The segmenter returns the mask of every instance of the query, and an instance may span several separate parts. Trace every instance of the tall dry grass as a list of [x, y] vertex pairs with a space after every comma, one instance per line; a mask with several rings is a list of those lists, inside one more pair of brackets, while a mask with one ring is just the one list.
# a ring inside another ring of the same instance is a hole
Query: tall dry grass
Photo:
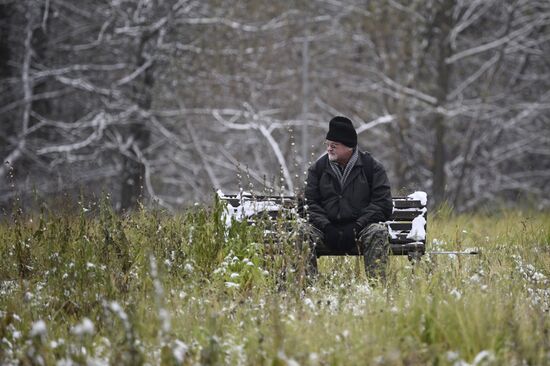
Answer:
[[303, 265], [292, 236], [282, 235], [279, 242], [263, 236], [264, 227], [235, 223], [227, 230], [221, 216], [223, 208], [219, 202], [212, 207], [197, 207], [175, 216], [156, 210], [142, 209], [130, 215], [117, 215], [107, 201], [80, 206], [76, 212], [57, 213], [45, 210], [30, 216], [17, 211], [0, 225], [0, 364], [140, 364], [347, 365], [354, 364], [407, 365], [428, 364], [451, 365], [548, 365], [550, 357], [550, 213], [504, 210], [488, 215], [454, 215], [447, 209], [430, 216], [428, 231], [429, 250], [462, 250], [475, 247], [482, 251], [478, 256], [426, 255], [414, 266], [403, 257], [392, 257], [387, 283], [372, 283], [366, 279], [360, 258], [320, 258], [320, 277], [312, 284], [303, 277]]

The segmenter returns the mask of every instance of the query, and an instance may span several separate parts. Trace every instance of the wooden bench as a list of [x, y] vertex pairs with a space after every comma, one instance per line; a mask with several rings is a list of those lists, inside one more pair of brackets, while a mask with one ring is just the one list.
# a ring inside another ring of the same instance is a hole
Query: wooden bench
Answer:
[[[411, 260], [418, 259], [426, 253], [425, 247], [426, 237], [427, 209], [427, 197], [425, 192], [415, 192], [410, 195], [392, 198], [394, 208], [390, 220], [385, 223], [388, 227], [391, 250], [392, 255], [406, 255]], [[303, 202], [292, 196], [272, 196], [245, 194], [235, 195], [218, 192], [220, 199], [227, 203], [226, 211], [227, 215], [226, 219], [229, 226], [231, 218], [241, 221], [246, 220], [251, 224], [260, 218], [275, 220], [282, 217], [304, 219], [306, 214]], [[344, 252], [331, 250], [315, 253], [319, 256], [359, 255], [356, 249]]]

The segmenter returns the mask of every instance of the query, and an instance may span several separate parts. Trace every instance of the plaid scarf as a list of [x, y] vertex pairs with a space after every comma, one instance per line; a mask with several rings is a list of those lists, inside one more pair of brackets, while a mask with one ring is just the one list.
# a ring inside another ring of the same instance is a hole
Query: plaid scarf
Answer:
[[337, 162], [329, 161], [332, 169], [336, 175], [339, 181], [342, 190], [343, 188], [345, 183], [352, 169], [357, 161], [359, 156], [357, 147], [353, 153], [350, 159], [342, 172]]

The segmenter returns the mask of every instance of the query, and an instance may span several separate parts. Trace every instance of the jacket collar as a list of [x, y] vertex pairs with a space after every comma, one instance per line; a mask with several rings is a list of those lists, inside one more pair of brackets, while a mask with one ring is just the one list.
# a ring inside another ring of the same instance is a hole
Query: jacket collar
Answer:
[[[363, 152], [359, 151], [359, 155], [354, 167], [353, 168], [345, 182], [342, 188], [342, 192], [348, 185], [352, 181], [361, 173], [363, 164]], [[321, 158], [324, 159], [324, 170], [335, 179], [338, 180], [338, 178], [330, 166], [329, 158], [327, 153]]]

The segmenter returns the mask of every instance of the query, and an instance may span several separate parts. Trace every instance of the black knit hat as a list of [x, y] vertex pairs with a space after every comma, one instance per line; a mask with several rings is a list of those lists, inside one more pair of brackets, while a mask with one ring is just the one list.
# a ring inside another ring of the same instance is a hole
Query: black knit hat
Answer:
[[355, 129], [350, 119], [342, 116], [336, 116], [330, 120], [329, 125], [329, 130], [326, 136], [327, 140], [343, 143], [345, 145], [353, 148], [357, 146], [357, 134]]

